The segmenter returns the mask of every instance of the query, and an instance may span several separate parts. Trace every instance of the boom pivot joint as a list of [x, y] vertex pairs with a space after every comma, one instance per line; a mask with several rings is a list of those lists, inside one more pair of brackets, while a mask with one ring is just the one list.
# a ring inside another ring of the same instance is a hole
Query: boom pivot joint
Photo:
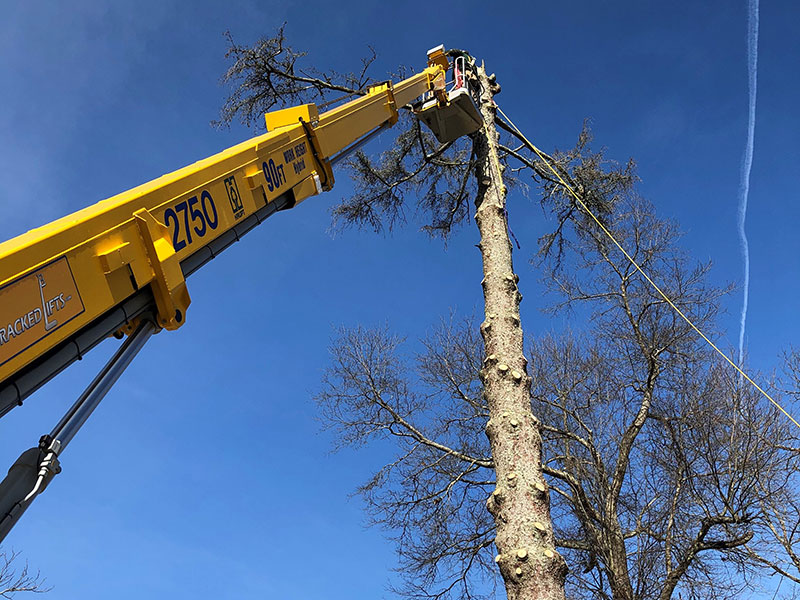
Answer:
[[143, 209], [133, 213], [153, 273], [152, 288], [157, 308], [157, 326], [174, 331], [184, 323], [186, 311], [191, 301], [179, 260], [171, 241], [168, 229], [148, 211]]

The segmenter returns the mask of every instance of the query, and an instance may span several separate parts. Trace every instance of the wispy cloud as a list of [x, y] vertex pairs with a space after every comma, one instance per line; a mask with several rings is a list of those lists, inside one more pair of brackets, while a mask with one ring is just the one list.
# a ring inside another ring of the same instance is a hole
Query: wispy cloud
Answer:
[[750, 183], [750, 176], [753, 158], [756, 109], [759, 11], [759, 0], [749, 0], [747, 36], [747, 57], [749, 92], [748, 126], [747, 141], [742, 163], [740, 185], [738, 223], [739, 236], [744, 265], [743, 301], [740, 321], [739, 344], [739, 363], [743, 363], [744, 353], [744, 343], [750, 284], [749, 278], [750, 266], [749, 248], [745, 230], [745, 225]]

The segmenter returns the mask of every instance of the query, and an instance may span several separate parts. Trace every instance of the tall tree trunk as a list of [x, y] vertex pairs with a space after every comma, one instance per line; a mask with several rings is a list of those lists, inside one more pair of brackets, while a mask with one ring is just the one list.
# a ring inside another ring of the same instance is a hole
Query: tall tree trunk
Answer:
[[532, 413], [530, 395], [531, 380], [527, 372], [519, 310], [521, 296], [517, 287], [518, 276], [514, 272], [505, 205], [506, 193], [497, 152], [498, 137], [496, 129], [493, 96], [500, 88], [481, 66], [478, 71], [482, 91], [479, 103], [486, 127], [476, 135], [478, 193], [475, 218], [480, 232], [484, 279], [482, 283], [485, 302], [485, 319], [480, 327], [485, 346], [486, 360], [481, 373], [490, 415], [486, 428], [496, 472], [497, 487], [488, 500], [487, 506], [496, 523], [497, 562], [501, 571], [509, 600], [564, 600], [564, 582], [567, 571], [565, 561], [555, 550], [547, 487], [542, 470], [542, 441], [537, 420]]
[[608, 554], [606, 572], [613, 600], [633, 600], [634, 594], [628, 567], [628, 556], [623, 533], [617, 521], [609, 526], [608, 545]]

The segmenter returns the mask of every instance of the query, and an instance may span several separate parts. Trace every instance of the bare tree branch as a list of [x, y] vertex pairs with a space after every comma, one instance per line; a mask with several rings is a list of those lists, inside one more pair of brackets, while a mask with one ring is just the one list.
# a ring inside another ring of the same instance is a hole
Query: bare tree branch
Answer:
[[9, 553], [4, 552], [0, 553], [0, 597], [8, 599], [13, 598], [15, 594], [23, 592], [38, 593], [45, 593], [53, 589], [45, 586], [45, 580], [38, 571], [35, 574], [30, 571], [26, 562], [18, 572], [15, 569], [15, 562], [18, 562], [19, 557], [19, 553], [13, 551]]

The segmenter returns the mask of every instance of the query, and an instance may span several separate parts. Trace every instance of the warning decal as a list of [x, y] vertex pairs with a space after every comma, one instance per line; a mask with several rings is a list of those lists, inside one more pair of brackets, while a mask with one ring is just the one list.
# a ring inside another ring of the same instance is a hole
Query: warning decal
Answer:
[[84, 312], [84, 306], [66, 257], [62, 257], [45, 266], [22, 277], [0, 288], [0, 365], [13, 358], [77, 316]]

